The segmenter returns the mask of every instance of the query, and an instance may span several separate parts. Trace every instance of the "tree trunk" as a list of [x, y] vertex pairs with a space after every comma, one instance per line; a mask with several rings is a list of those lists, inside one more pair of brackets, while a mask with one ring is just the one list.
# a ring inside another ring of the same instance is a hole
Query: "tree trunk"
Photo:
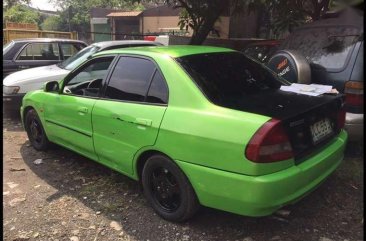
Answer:
[[197, 31], [194, 31], [189, 43], [191, 45], [200, 45], [204, 42], [208, 35], [211, 30], [212, 30], [215, 23], [226, 8], [227, 6], [227, 2], [222, 0], [217, 0], [212, 2], [211, 3], [210, 11], [209, 13], [208, 11], [206, 16], [201, 16], [205, 18], [204, 19], [203, 24], [199, 27]]

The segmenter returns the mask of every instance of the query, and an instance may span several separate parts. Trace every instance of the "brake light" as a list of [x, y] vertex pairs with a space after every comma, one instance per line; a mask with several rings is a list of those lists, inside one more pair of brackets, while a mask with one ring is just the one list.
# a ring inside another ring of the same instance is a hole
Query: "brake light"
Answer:
[[276, 119], [272, 119], [267, 122], [254, 134], [246, 148], [245, 153], [247, 159], [259, 163], [267, 163], [286, 160], [294, 157], [292, 150], [288, 137], [282, 125], [281, 121]]
[[341, 109], [338, 113], [338, 118], [337, 123], [338, 129], [342, 129], [345, 126], [346, 112], [344, 109]]
[[347, 81], [345, 85], [345, 90], [344, 92], [346, 96], [345, 104], [346, 102], [346, 104], [351, 106], [362, 107], [364, 103], [363, 98], [363, 81]]

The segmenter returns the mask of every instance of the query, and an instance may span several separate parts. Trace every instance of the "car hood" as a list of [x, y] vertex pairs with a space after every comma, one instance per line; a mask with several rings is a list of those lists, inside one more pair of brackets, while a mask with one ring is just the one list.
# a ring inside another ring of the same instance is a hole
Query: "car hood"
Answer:
[[29, 83], [36, 82], [44, 82], [54, 80], [58, 77], [61, 76], [61, 78], [66, 75], [71, 71], [59, 68], [57, 65], [51, 65], [49, 66], [45, 66], [27, 69], [26, 70], [18, 71], [7, 76], [3, 81], [3, 85], [10, 86], [12, 86], [16, 84], [21, 84], [25, 82]]

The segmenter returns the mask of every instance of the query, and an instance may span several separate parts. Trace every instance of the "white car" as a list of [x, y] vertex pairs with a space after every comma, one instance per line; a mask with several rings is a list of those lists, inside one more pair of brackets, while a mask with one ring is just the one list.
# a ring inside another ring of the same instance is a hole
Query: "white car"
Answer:
[[73, 56], [58, 64], [28, 69], [16, 72], [5, 77], [3, 81], [3, 106], [6, 111], [19, 111], [21, 105], [22, 99], [27, 92], [43, 88], [44, 84], [49, 81], [60, 81], [70, 72], [86, 60], [90, 56], [99, 51], [119, 48], [145, 46], [154, 46], [163, 45], [157, 42], [138, 40], [123, 40], [119, 41], [107, 41], [95, 43], [83, 49]]

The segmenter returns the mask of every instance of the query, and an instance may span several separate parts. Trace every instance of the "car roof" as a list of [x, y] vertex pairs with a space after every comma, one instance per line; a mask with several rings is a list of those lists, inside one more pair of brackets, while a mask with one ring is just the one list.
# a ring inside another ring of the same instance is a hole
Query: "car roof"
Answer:
[[97, 42], [92, 44], [93, 46], [97, 46], [103, 48], [119, 45], [138, 45], [142, 44], [157, 45], [155, 46], [161, 45], [161, 43], [152, 41], [138, 40], [117, 40], [113, 41], [107, 41]]
[[53, 38], [23, 38], [21, 39], [15, 39], [11, 41], [16, 42], [75, 42], [79, 43], [86, 44], [85, 42], [78, 40], [71, 39]]
[[236, 52], [235, 50], [221, 47], [205, 46], [183, 45], [173, 45], [171, 46], [159, 46], [139, 47], [135, 47], [127, 48], [102, 51], [94, 55], [95, 56], [103, 55], [108, 54], [139, 54], [144, 55], [157, 54], [166, 55], [175, 58], [181, 57], [189, 55], [200, 54], [210, 53], [225, 52]]

